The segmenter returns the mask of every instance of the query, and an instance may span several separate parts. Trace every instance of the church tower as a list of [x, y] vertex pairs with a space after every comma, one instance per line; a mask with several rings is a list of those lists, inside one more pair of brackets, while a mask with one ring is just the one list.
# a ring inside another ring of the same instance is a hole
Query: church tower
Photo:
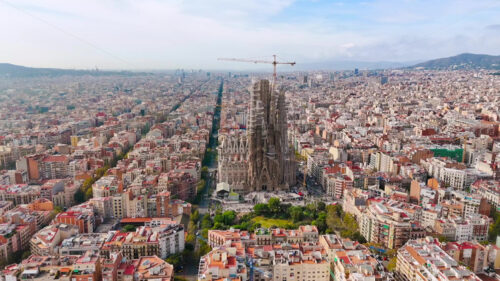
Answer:
[[261, 80], [253, 85], [253, 90], [251, 94], [250, 109], [247, 132], [248, 148], [248, 178], [247, 182], [248, 186], [248, 192], [255, 191], [271, 191], [287, 189], [295, 183], [295, 163], [292, 151], [288, 142], [287, 127], [287, 116], [284, 92], [273, 91], [269, 80]]

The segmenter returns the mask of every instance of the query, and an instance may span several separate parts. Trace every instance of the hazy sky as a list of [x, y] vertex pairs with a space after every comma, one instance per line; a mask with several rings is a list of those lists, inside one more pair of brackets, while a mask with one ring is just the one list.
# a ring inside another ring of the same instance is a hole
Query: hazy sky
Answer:
[[264, 58], [276, 53], [282, 57], [300, 62], [327, 60], [387, 61], [409, 61], [449, 56], [465, 52], [500, 55], [500, 0], [439, 0], [423, 1], [401, 0], [381, 1], [272, 0], [135, 0], [0, 0], [0, 61], [30, 66], [46, 67], [120, 69], [228, 68], [238, 64], [217, 61], [218, 57]]

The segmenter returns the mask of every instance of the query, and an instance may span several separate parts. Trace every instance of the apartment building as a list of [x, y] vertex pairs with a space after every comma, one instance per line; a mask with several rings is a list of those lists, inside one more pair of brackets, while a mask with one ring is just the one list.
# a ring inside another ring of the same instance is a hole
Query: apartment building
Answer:
[[68, 169], [69, 158], [64, 155], [49, 155], [44, 157], [41, 161], [40, 172], [42, 178], [47, 179], [61, 179], [69, 176]]
[[396, 249], [402, 246], [410, 239], [420, 238], [425, 236], [425, 230], [418, 220], [418, 217], [413, 218], [408, 215], [408, 213], [398, 209], [399, 208], [392, 208], [389, 204], [381, 202], [372, 202], [360, 217], [360, 233], [370, 242], [379, 243], [388, 248], [392, 249]]
[[326, 178], [326, 191], [327, 195], [332, 197], [336, 199], [341, 199], [343, 196], [345, 190], [351, 190], [353, 186], [353, 182], [352, 179], [345, 175], [328, 175]]
[[71, 237], [79, 233], [79, 230], [77, 226], [69, 224], [53, 224], [55, 225], [50, 225], [38, 231], [30, 240], [30, 250], [33, 255], [54, 255], [59, 253], [59, 246], [63, 240]]
[[307, 280], [327, 281], [330, 280], [330, 263], [323, 252], [323, 247], [316, 245], [316, 247], [309, 247], [308, 243], [304, 243], [307, 245], [301, 245], [303, 249], [295, 249], [290, 245], [284, 245], [279, 249], [274, 249], [274, 256], [272, 265], [273, 271], [273, 276], [274, 280], [288, 280], [292, 281]]
[[104, 176], [95, 182], [92, 186], [93, 197], [96, 198], [103, 197], [107, 197], [111, 196], [115, 194], [119, 191], [119, 182], [116, 176], [112, 175], [108, 175], [110, 176]]
[[142, 256], [158, 256], [163, 259], [170, 255], [182, 252], [185, 246], [184, 234], [185, 234], [183, 226], [176, 223], [169, 223], [154, 227], [144, 226], [137, 228], [135, 232], [129, 232], [113, 231], [109, 232], [105, 242], [101, 248], [101, 254], [109, 257], [112, 252], [121, 251], [124, 257], [131, 259], [136, 259]]
[[198, 281], [202, 281], [223, 280], [231, 278], [233, 280], [245, 281], [248, 280], [248, 271], [244, 261], [244, 254], [238, 253], [235, 247], [219, 247], [215, 248], [205, 256], [201, 257], [199, 266], [198, 277]]
[[72, 281], [82, 281], [101, 280], [101, 259], [98, 253], [96, 253], [89, 251], [83, 255], [78, 258], [73, 266], [73, 271], [71, 275]]
[[385, 280], [387, 276], [382, 265], [373, 257], [369, 249], [365, 246], [356, 241], [353, 241], [347, 238], [341, 238], [332, 234], [328, 234], [319, 236], [319, 244], [323, 246], [327, 253], [328, 261], [332, 264], [329, 273], [334, 280], [344, 281]]
[[174, 269], [172, 265], [167, 263], [163, 259], [153, 255], [154, 256], [142, 256], [138, 259], [134, 261], [135, 271], [134, 275], [136, 278], [136, 280], [143, 281], [158, 281], [156, 280], [167, 281], [174, 280]]
[[500, 208], [500, 185], [498, 181], [496, 180], [479, 180], [477, 181], [471, 185], [471, 191], [476, 193], [480, 195], [482, 198], [486, 198], [489, 203], [495, 208]]
[[29, 186], [26, 184], [17, 184], [15, 185], [0, 186], [0, 200], [5, 201], [12, 201], [15, 206], [22, 204], [28, 204], [37, 199], [40, 198], [40, 189], [34, 186]]
[[470, 268], [470, 270], [477, 274], [484, 272], [484, 268], [488, 267], [488, 251], [487, 247], [482, 245], [477, 242], [465, 242], [461, 243], [455, 242], [450, 242], [440, 247], [447, 253], [447, 254], [454, 258], [457, 262], [461, 263]]
[[100, 249], [108, 236], [108, 233], [82, 233], [66, 238], [60, 243], [59, 250], [59, 255], [84, 255], [88, 251], [96, 253], [99, 253]]
[[50, 201], [53, 201], [53, 197], [57, 194], [61, 192], [64, 192], [64, 189], [66, 182], [65, 180], [57, 179], [53, 179], [46, 181], [40, 188], [40, 197], [46, 199]]
[[94, 214], [94, 207], [90, 204], [85, 203], [80, 205], [74, 206], [70, 209], [64, 212], [58, 213], [54, 219], [53, 219], [52, 223], [61, 223], [74, 225], [78, 226], [80, 233], [93, 233], [97, 225], [96, 218]]
[[403, 280], [414, 281], [432, 281], [436, 280], [465, 281], [478, 281], [482, 280], [471, 271], [462, 266], [442, 249], [439, 246], [439, 242], [435, 239], [431, 237], [427, 237], [414, 240], [410, 240], [402, 247], [398, 251], [397, 257], [396, 272]]

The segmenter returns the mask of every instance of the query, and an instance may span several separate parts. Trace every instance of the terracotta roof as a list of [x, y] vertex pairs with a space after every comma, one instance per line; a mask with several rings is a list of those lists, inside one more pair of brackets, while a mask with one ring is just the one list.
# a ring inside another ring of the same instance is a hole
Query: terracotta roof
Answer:
[[149, 222], [153, 219], [151, 218], [145, 217], [147, 218], [123, 218], [121, 221], [121, 223], [142, 223]]
[[66, 156], [62, 155], [51, 155], [47, 156], [41, 161], [46, 162], [65, 162], [69, 159]]

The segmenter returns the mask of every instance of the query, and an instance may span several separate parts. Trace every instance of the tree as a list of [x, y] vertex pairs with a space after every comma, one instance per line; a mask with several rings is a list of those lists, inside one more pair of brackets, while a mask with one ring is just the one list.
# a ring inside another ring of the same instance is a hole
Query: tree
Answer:
[[488, 232], [489, 240], [490, 242], [494, 242], [500, 234], [500, 212], [496, 211], [492, 213], [493, 222], [489, 228], [489, 234]]
[[318, 230], [320, 233], [324, 233], [326, 231], [327, 227], [326, 218], [327, 216], [325, 212], [323, 211], [324, 212], [320, 212], [317, 217], [312, 223], [313, 225], [317, 226]]
[[185, 243], [195, 243], [196, 239], [196, 236], [192, 234], [188, 234], [186, 237]]
[[122, 230], [125, 232], [134, 232], [136, 229], [137, 228], [133, 225], [128, 224], [124, 226]]
[[326, 221], [328, 228], [335, 231], [336, 230], [341, 230], [343, 225], [340, 214], [341, 214], [338, 210], [337, 206], [328, 206], [327, 209], [327, 217]]
[[200, 216], [199, 212], [196, 208], [192, 213], [190, 219], [191, 221], [196, 222], [199, 220]]
[[58, 214], [62, 212], [63, 210], [64, 209], [60, 206], [56, 205], [57, 206], [54, 206], [53, 212], [56, 214]]
[[314, 203], [310, 203], [306, 205], [306, 210], [308, 211], [308, 215], [311, 219], [312, 218], [316, 217], [316, 213], [317, 209], [316, 205]]
[[352, 230], [350, 231], [355, 231], [358, 229], [358, 225], [356, 220], [353, 215], [349, 214], [350, 213], [345, 213], [343, 217], [343, 222], [347, 229]]
[[303, 212], [302, 207], [298, 206], [291, 206], [289, 210], [290, 217], [291, 217], [294, 223], [298, 222], [302, 220]]
[[188, 223], [188, 225], [187, 230], [188, 234], [195, 234], [196, 232], [196, 226], [195, 221], [194, 223], [191, 219]]
[[196, 186], [197, 194], [200, 194], [203, 190], [206, 184], [206, 181], [203, 179], [201, 179], [197, 184]]
[[325, 203], [320, 201], [320, 202], [317, 203], [317, 210], [320, 211], [324, 211], [326, 209], [326, 205]]
[[209, 245], [205, 242], [204, 241], [200, 241], [200, 244], [199, 249], [197, 255], [199, 257], [206, 255], [211, 249]]
[[366, 242], [366, 239], [360, 234], [358, 230], [359, 228], [356, 220], [354, 216], [348, 213], [344, 213], [341, 206], [336, 205], [332, 206], [327, 206], [326, 224], [329, 229], [334, 232], [338, 231], [342, 237], [346, 237], [360, 242], [361, 243]]
[[87, 179], [83, 182], [82, 187], [83, 189], [87, 189], [87, 188], [91, 187], [94, 182], [94, 179], [93, 178], [89, 178]]
[[269, 213], [269, 209], [268, 204], [259, 203], [254, 206], [254, 213], [258, 216], [267, 216]]
[[101, 178], [106, 172], [108, 170], [109, 166], [106, 166], [96, 169], [95, 173], [95, 177], [97, 178]]
[[240, 221], [240, 223], [249, 222], [251, 222], [253, 218], [254, 217], [252, 213], [246, 213], [248, 214], [243, 214], [245, 215], [241, 216]]
[[183, 259], [181, 254], [180, 253], [176, 253], [176, 254], [171, 255], [167, 257], [165, 261], [170, 264], [174, 266], [174, 267], [178, 267], [178, 266], [183, 264]]
[[270, 213], [274, 216], [275, 216], [279, 214], [281, 210], [281, 206], [280, 199], [275, 197], [273, 197], [269, 199], [268, 206]]
[[391, 258], [396, 257], [397, 253], [397, 249], [387, 249], [387, 252], [386, 250], [385, 255]]
[[356, 241], [357, 241], [362, 244], [367, 242], [367, 241], [363, 235], [358, 231], [357, 231], [352, 235], [351, 239], [355, 240]]
[[31, 256], [31, 252], [29, 250], [25, 250], [27, 251], [24, 251], [21, 258], [22, 258], [22, 260], [26, 259]]
[[337, 216], [339, 217], [343, 217], [344, 213], [344, 212], [341, 205], [334, 205], [333, 208], [335, 211]]
[[387, 266], [387, 270], [392, 272], [393, 271], [396, 269], [397, 259], [397, 257], [394, 257], [390, 259], [388, 264]]
[[85, 201], [86, 201], [93, 197], [93, 190], [92, 188], [88, 188], [85, 192]]
[[440, 235], [438, 237], [439, 242], [444, 243], [450, 242], [450, 241], [446, 236]]
[[221, 222], [215, 222], [213, 228], [214, 229], [221, 230], [226, 229], [225, 225]]
[[226, 211], [222, 214], [223, 218], [223, 223], [228, 226], [234, 225], [233, 224], [236, 217], [236, 212], [232, 210], [228, 211]]
[[77, 204], [85, 202], [85, 194], [83, 190], [82, 189], [78, 189], [75, 193], [74, 195], [74, 199]]
[[213, 224], [212, 225], [212, 221], [209, 214], [205, 214], [203, 217], [202, 221], [201, 222], [201, 228], [204, 229], [209, 229], [211, 228]]
[[202, 229], [200, 235], [201, 233], [201, 235], [203, 238], [208, 239], [208, 229]]
[[221, 224], [225, 223], [224, 222], [224, 218], [222, 213], [217, 213], [214, 217], [213, 222], [214, 220], [214, 225], [218, 223]]

